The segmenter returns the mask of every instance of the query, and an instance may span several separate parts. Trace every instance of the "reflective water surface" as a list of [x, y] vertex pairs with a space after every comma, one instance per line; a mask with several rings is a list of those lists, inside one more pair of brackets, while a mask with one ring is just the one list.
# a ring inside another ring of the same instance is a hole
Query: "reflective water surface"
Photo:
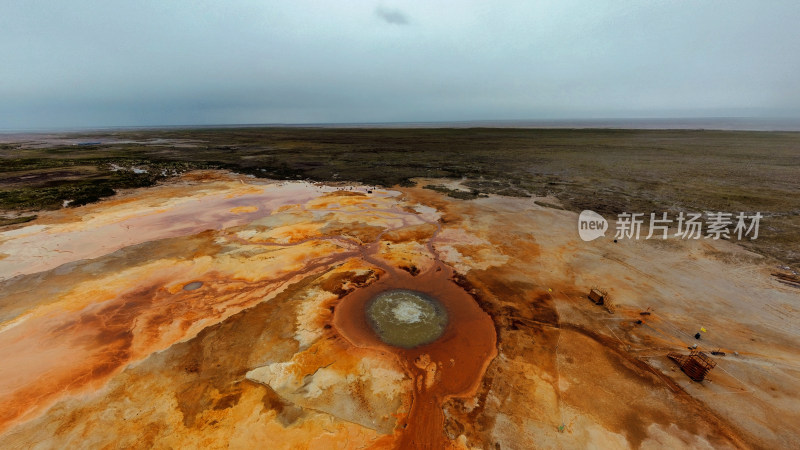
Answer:
[[379, 294], [367, 304], [366, 311], [368, 320], [373, 330], [383, 341], [390, 345], [406, 348], [411, 348], [434, 341], [440, 337], [444, 331], [448, 322], [448, 317], [445, 308], [436, 300], [422, 293], [403, 289], [396, 289], [383, 292]]

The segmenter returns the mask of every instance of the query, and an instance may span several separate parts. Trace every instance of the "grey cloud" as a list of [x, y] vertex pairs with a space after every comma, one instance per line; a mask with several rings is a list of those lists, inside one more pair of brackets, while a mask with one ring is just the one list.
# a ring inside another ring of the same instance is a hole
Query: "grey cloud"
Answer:
[[383, 7], [378, 7], [375, 12], [378, 17], [384, 21], [390, 24], [397, 25], [405, 25], [409, 24], [409, 20], [407, 16], [402, 11], [395, 9], [390, 9]]
[[[705, 0], [701, 2], [644, 2], [577, 0], [538, 2], [508, 0], [500, 7], [481, 0], [460, 0], [456, 3], [404, 0], [401, 11], [375, 7], [375, 3], [304, 0], [230, 0], [224, 3], [212, 0], [131, 1], [123, 0], [36, 0], [8, 3], [0, 17], [0, 130], [50, 127], [197, 124], [361, 122], [602, 118], [617, 117], [703, 117], [745, 115], [800, 117], [800, 64], [799, 1], [772, 0], [768, 9], [762, 0]], [[410, 22], [415, 33], [401, 32]]]

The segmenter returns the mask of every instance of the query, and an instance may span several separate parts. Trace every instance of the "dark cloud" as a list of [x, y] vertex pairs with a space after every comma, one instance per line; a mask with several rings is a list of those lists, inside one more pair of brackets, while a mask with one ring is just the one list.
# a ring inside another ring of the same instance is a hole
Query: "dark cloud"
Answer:
[[397, 25], [405, 25], [409, 24], [408, 18], [402, 11], [395, 9], [389, 9], [382, 7], [378, 7], [375, 12], [378, 17], [382, 20], [390, 24]]
[[793, 0], [747, 0], [600, 2], [593, 0], [564, 0], [541, 2], [510, 0], [499, 7], [483, 0], [447, 2], [403, 0], [401, 11], [375, 3], [308, 0], [230, 0], [224, 3], [213, 0], [103, 0], [33, 0], [4, 3], [0, 20], [0, 129], [189, 124], [361, 122], [674, 117], [775, 116], [800, 117], [800, 32], [800, 2]]

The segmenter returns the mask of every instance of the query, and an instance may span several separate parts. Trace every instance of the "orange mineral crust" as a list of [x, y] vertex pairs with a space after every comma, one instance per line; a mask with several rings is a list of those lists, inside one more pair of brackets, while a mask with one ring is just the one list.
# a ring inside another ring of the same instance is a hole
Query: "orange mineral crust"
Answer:
[[[441, 402], [451, 397], [468, 397], [474, 394], [487, 365], [496, 354], [495, 331], [491, 319], [462, 288], [452, 281], [452, 271], [444, 264], [438, 263], [430, 269], [417, 276], [390, 268], [386, 276], [367, 287], [356, 291], [345, 297], [336, 310], [334, 318], [335, 329], [357, 347], [377, 349], [394, 354], [399, 360], [408, 376], [414, 381], [413, 404], [403, 426], [400, 442], [403, 448], [443, 448], [447, 442], [443, 429], [444, 419]], [[442, 336], [433, 342], [410, 349], [389, 346], [381, 341], [368, 325], [365, 310], [366, 303], [382, 291], [400, 288], [412, 288], [439, 300], [447, 310], [449, 322]]]
[[[223, 172], [203, 171], [148, 189], [132, 190], [92, 205], [42, 213], [36, 221], [0, 231], [0, 448], [261, 448], [280, 449], [423, 448], [800, 448], [799, 368], [798, 289], [774, 278], [774, 263], [723, 240], [581, 241], [576, 231], [577, 213], [557, 209], [558, 199], [497, 197], [459, 200], [422, 187], [383, 189], [354, 185], [264, 181]], [[412, 349], [384, 344], [368, 321], [365, 305], [378, 294], [394, 289], [413, 290], [440, 301], [448, 320], [440, 337]], [[696, 344], [717, 363], [703, 382], [692, 381], [666, 356]], [[609, 301], [600, 307], [586, 297], [592, 288], [604, 289]], [[465, 190], [456, 180], [418, 180], [418, 187], [430, 184]]]

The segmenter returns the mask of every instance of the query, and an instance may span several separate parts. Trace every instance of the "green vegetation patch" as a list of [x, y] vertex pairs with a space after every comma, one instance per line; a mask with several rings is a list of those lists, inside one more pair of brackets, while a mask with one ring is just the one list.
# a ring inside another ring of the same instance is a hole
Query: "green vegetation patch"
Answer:
[[5, 226], [26, 223], [34, 220], [39, 216], [35, 215], [31, 215], [29, 216], [7, 217], [0, 216], [0, 226]]

